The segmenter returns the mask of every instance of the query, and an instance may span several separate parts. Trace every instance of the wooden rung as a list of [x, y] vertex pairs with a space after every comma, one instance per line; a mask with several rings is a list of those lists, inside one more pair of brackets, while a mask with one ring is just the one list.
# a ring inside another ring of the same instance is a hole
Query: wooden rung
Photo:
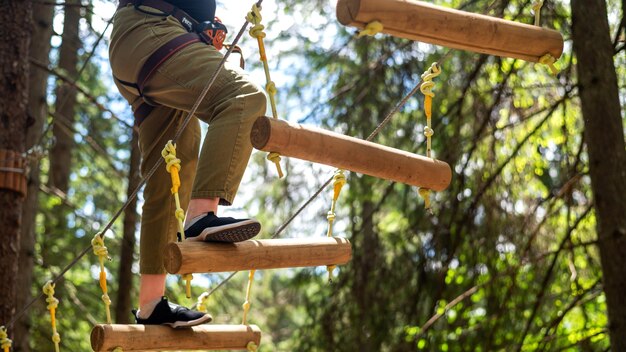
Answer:
[[484, 15], [466, 12], [414, 0], [339, 0], [337, 6], [337, 18], [343, 25], [363, 28], [372, 21], [380, 21], [384, 26], [383, 32], [394, 36], [453, 48], [494, 55], [521, 59], [536, 62], [543, 56], [549, 53], [557, 60], [563, 52], [563, 37], [559, 32], [537, 26], [524, 24]]
[[187, 241], [169, 243], [166, 248], [164, 265], [167, 271], [172, 274], [223, 272], [257, 269], [270, 269], [345, 264], [351, 259], [351, 244], [346, 238], [321, 237], [319, 238], [296, 238], [284, 239], [250, 240], [232, 244], [220, 243], [211, 243]]
[[385, 146], [313, 127], [290, 123], [283, 120], [260, 117], [254, 123], [251, 134], [251, 140], [254, 147], [260, 150], [271, 152], [277, 152], [284, 156], [293, 157], [365, 174], [385, 179], [440, 191], [448, 187], [451, 180], [451, 169], [447, 163]]
[[247, 343], [254, 342], [258, 347], [261, 337], [261, 330], [255, 325], [201, 325], [190, 328], [184, 328], [174, 329], [167, 326], [157, 325], [138, 325], [102, 324], [94, 327], [91, 333], [91, 344], [94, 351], [112, 351], [118, 346], [125, 352], [129, 351], [198, 350], [246, 350]]

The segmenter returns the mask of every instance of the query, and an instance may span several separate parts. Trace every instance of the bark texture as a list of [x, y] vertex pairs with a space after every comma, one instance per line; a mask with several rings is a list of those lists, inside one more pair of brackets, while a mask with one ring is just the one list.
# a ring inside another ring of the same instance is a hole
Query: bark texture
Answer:
[[589, 158], [589, 168], [592, 184], [597, 222], [598, 242], [603, 272], [603, 281], [607, 302], [612, 351], [626, 351], [626, 308], [624, 292], [626, 292], [626, 203], [624, 199], [626, 192], [626, 152], [620, 106], [616, 73], [613, 59], [614, 49], [611, 41], [605, 0], [572, 0], [574, 50], [578, 59], [577, 71], [579, 78], [579, 86], [585, 129], [585, 135]]
[[[39, 158], [34, 158], [29, 162], [30, 170], [28, 177], [28, 190], [24, 203], [22, 213], [21, 244], [18, 265], [22, 274], [18, 276], [17, 289], [18, 294], [16, 305], [19, 309], [23, 307], [32, 299], [31, 292], [34, 258], [35, 232], [35, 219], [38, 208], [38, 199], [40, 178]], [[47, 114], [46, 90], [48, 73], [43, 70], [31, 68], [29, 78], [29, 115], [34, 123], [28, 128], [26, 140], [26, 148], [30, 149], [40, 141], [43, 131], [43, 127]], [[54, 7], [36, 2], [33, 6], [33, 31], [30, 46], [30, 57], [47, 65], [49, 61], [50, 42], [52, 31], [52, 22]], [[29, 352], [29, 338], [30, 320], [28, 316], [24, 316], [15, 326], [14, 351], [19, 352]]]
[[[120, 258], [120, 265], [118, 275], [118, 281], [119, 285], [117, 294], [115, 314], [116, 323], [121, 324], [130, 324], [131, 299], [133, 291], [133, 279], [132, 266], [134, 261], [135, 243], [136, 243], [135, 236], [139, 217], [137, 211], [137, 199], [135, 198], [126, 209], [124, 213], [123, 235]], [[133, 137], [131, 143], [131, 152], [128, 185], [127, 198], [135, 190], [141, 181], [140, 168], [140, 154], [138, 146], [138, 137], [137, 133], [133, 131]]]
[[[29, 47], [31, 34], [32, 2], [26, 0], [0, 1], [0, 60], [0, 149], [7, 149], [22, 153], [25, 151], [26, 131], [28, 120], [28, 103]], [[16, 301], [16, 287], [19, 249], [20, 245], [20, 232], [23, 197], [14, 191], [0, 189], [0, 256], [0, 321], [0, 325], [5, 325], [12, 319], [15, 313]]]
[[[60, 83], [56, 90], [55, 115], [55, 121], [53, 132], [55, 144], [50, 153], [50, 169], [49, 186], [54, 187], [65, 193], [69, 187], [69, 179], [71, 168], [71, 157], [74, 146], [73, 134], [69, 131], [73, 125], [77, 92], [73, 86], [65, 83]], [[66, 77], [78, 80], [77, 74], [78, 50], [81, 44], [79, 36], [80, 6], [71, 6], [78, 4], [79, 0], [68, 0], [64, 9], [65, 13], [61, 47], [60, 48], [59, 67]]]

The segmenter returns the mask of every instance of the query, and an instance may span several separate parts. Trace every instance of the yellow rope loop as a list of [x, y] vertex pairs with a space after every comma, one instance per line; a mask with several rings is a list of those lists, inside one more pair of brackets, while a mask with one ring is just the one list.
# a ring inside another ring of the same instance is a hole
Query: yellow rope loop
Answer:
[[358, 33], [357, 37], [360, 38], [364, 36], [373, 36], [383, 31], [384, 27], [382, 23], [378, 21], [375, 21], [368, 23], [363, 30]]
[[4, 326], [0, 326], [0, 346], [3, 350], [3, 352], [9, 352], [11, 347], [12, 347], [12, 340], [8, 338], [8, 334], [6, 329]]
[[279, 178], [282, 178], [284, 175], [280, 164], [281, 158], [280, 154], [276, 152], [271, 152], [267, 154], [267, 159], [275, 164], [278, 174]]
[[249, 274], [249, 278], [247, 286], [246, 293], [245, 301], [242, 306], [244, 311], [243, 313], [242, 324], [245, 325], [247, 324], [247, 318], [251, 305], [250, 301], [250, 297], [253, 279], [254, 279], [255, 270], [250, 270]]
[[108, 250], [104, 243], [104, 237], [103, 233], [97, 233], [94, 237], [91, 242], [94, 254], [98, 256], [100, 267], [99, 284], [104, 294], [101, 297], [105, 305], [105, 309], [107, 321], [108, 325], [112, 323], [110, 310], [111, 300], [108, 294], [106, 272], [104, 264], [105, 259], [110, 260], [111, 259], [108, 254]]
[[557, 75], [559, 71], [555, 65], [556, 60], [552, 55], [548, 53], [543, 56], [539, 59], [539, 64], [543, 64], [548, 66], [552, 74], [556, 76]]
[[187, 298], [191, 298], [191, 282], [193, 279], [193, 275], [191, 274], [184, 274], [183, 276], [182, 274], [182, 279], [185, 281], [186, 295]]
[[263, 31], [265, 27], [261, 24], [262, 18], [261, 11], [261, 7], [258, 7], [255, 2], [252, 7], [250, 12], [246, 16], [247, 21], [253, 24], [253, 27], [249, 30], [250, 35], [256, 38], [262, 37], [263, 38], [265, 37], [265, 33]]
[[207, 303], [209, 296], [208, 292], [204, 292], [198, 297], [197, 302], [197, 309], [198, 311], [206, 313], [208, 310]]
[[540, 24], [540, 19], [541, 9], [543, 5], [543, 0], [535, 0], [532, 5], [532, 9], [534, 13], [535, 16], [535, 20], [534, 24], [535, 26], [539, 26]]
[[52, 336], [52, 340], [55, 345], [55, 351], [59, 352], [59, 344], [61, 340], [60, 336], [56, 328], [56, 309], [58, 306], [59, 301], [54, 296], [55, 291], [54, 290], [55, 286], [52, 281], [48, 281], [43, 288], [43, 294], [47, 295], [46, 302], [48, 303], [47, 308], [50, 312], [51, 318], [51, 323], [53, 335]]
[[255, 342], [251, 341], [246, 346], [247, 351], [252, 352], [256, 352], [258, 349], [258, 347]]

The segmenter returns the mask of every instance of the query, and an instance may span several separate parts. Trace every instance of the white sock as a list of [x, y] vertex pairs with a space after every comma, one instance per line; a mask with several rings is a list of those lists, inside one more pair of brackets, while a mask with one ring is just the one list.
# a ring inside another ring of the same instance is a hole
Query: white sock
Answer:
[[141, 308], [141, 309], [137, 311], [137, 317], [142, 319], [146, 319], [150, 317], [150, 316], [153, 312], [156, 306], [161, 300], [161, 298], [159, 298], [152, 301], [150, 302], [139, 308]]
[[185, 226], [185, 230], [186, 230], [193, 225], [198, 221], [207, 215], [206, 214], [206, 213], [199, 215], [190, 220], [186, 221]]

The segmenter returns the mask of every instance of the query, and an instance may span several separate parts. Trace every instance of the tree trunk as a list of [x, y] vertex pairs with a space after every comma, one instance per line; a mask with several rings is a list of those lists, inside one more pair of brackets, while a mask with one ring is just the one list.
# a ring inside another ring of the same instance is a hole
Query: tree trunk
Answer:
[[[56, 119], [53, 130], [55, 144], [50, 153], [50, 167], [49, 186], [55, 187], [64, 193], [68, 192], [71, 167], [71, 157], [74, 141], [66, 126], [73, 126], [77, 93], [75, 88], [65, 83], [60, 83], [56, 90], [56, 100], [55, 105]], [[64, 9], [65, 13], [61, 47], [60, 48], [59, 67], [68, 77], [78, 80], [77, 74], [78, 52], [80, 41], [79, 35], [80, 7], [74, 5], [79, 4], [79, 0], [68, 0]]]
[[[17, 289], [20, 293], [17, 297], [16, 307], [21, 308], [31, 299], [31, 290], [34, 260], [35, 232], [35, 220], [38, 209], [38, 199], [40, 180], [39, 159], [33, 159], [30, 163], [30, 171], [28, 177], [28, 188], [22, 211], [21, 246], [18, 265], [21, 273], [18, 278]], [[28, 128], [26, 140], [26, 149], [32, 148], [39, 142], [43, 131], [43, 127], [47, 114], [46, 92], [48, 73], [43, 70], [31, 69], [29, 81], [29, 114], [33, 121], [33, 125]], [[52, 21], [54, 10], [53, 6], [35, 3], [33, 7], [33, 30], [30, 48], [30, 57], [48, 65], [52, 28]], [[25, 315], [15, 326], [15, 332], [14, 351], [19, 352], [29, 352], [28, 335], [30, 327], [30, 319]]]
[[[126, 324], [130, 323], [131, 300], [133, 289], [133, 281], [132, 266], [134, 261], [135, 243], [135, 237], [138, 219], [137, 209], [137, 199], [135, 198], [126, 209], [124, 213], [123, 238], [121, 247], [120, 264], [118, 278], [119, 283], [116, 303], [115, 319], [118, 324]], [[140, 153], [138, 147], [138, 134], [133, 130], [133, 137], [131, 143], [131, 150], [127, 197], [135, 190], [141, 181], [141, 177], [139, 168], [140, 164]]]
[[[0, 149], [5, 149], [20, 153], [25, 153], [26, 132], [28, 121], [28, 100], [29, 50], [32, 14], [32, 2], [27, 0], [0, 1], [0, 60]], [[20, 244], [20, 231], [23, 196], [16, 191], [5, 189], [0, 189], [0, 261], [0, 325], [6, 324], [14, 317], [16, 304], [16, 288], [19, 250]]]
[[585, 126], [585, 136], [589, 157], [589, 166], [596, 212], [598, 239], [603, 275], [603, 282], [607, 303], [612, 350], [617, 351], [626, 351], [626, 307], [623, 296], [626, 290], [626, 204], [623, 199], [626, 194], [626, 154], [616, 73], [613, 59], [614, 51], [611, 41], [608, 22], [606, 5], [603, 0], [573, 0], [572, 5], [574, 49], [578, 60], [579, 89]]

